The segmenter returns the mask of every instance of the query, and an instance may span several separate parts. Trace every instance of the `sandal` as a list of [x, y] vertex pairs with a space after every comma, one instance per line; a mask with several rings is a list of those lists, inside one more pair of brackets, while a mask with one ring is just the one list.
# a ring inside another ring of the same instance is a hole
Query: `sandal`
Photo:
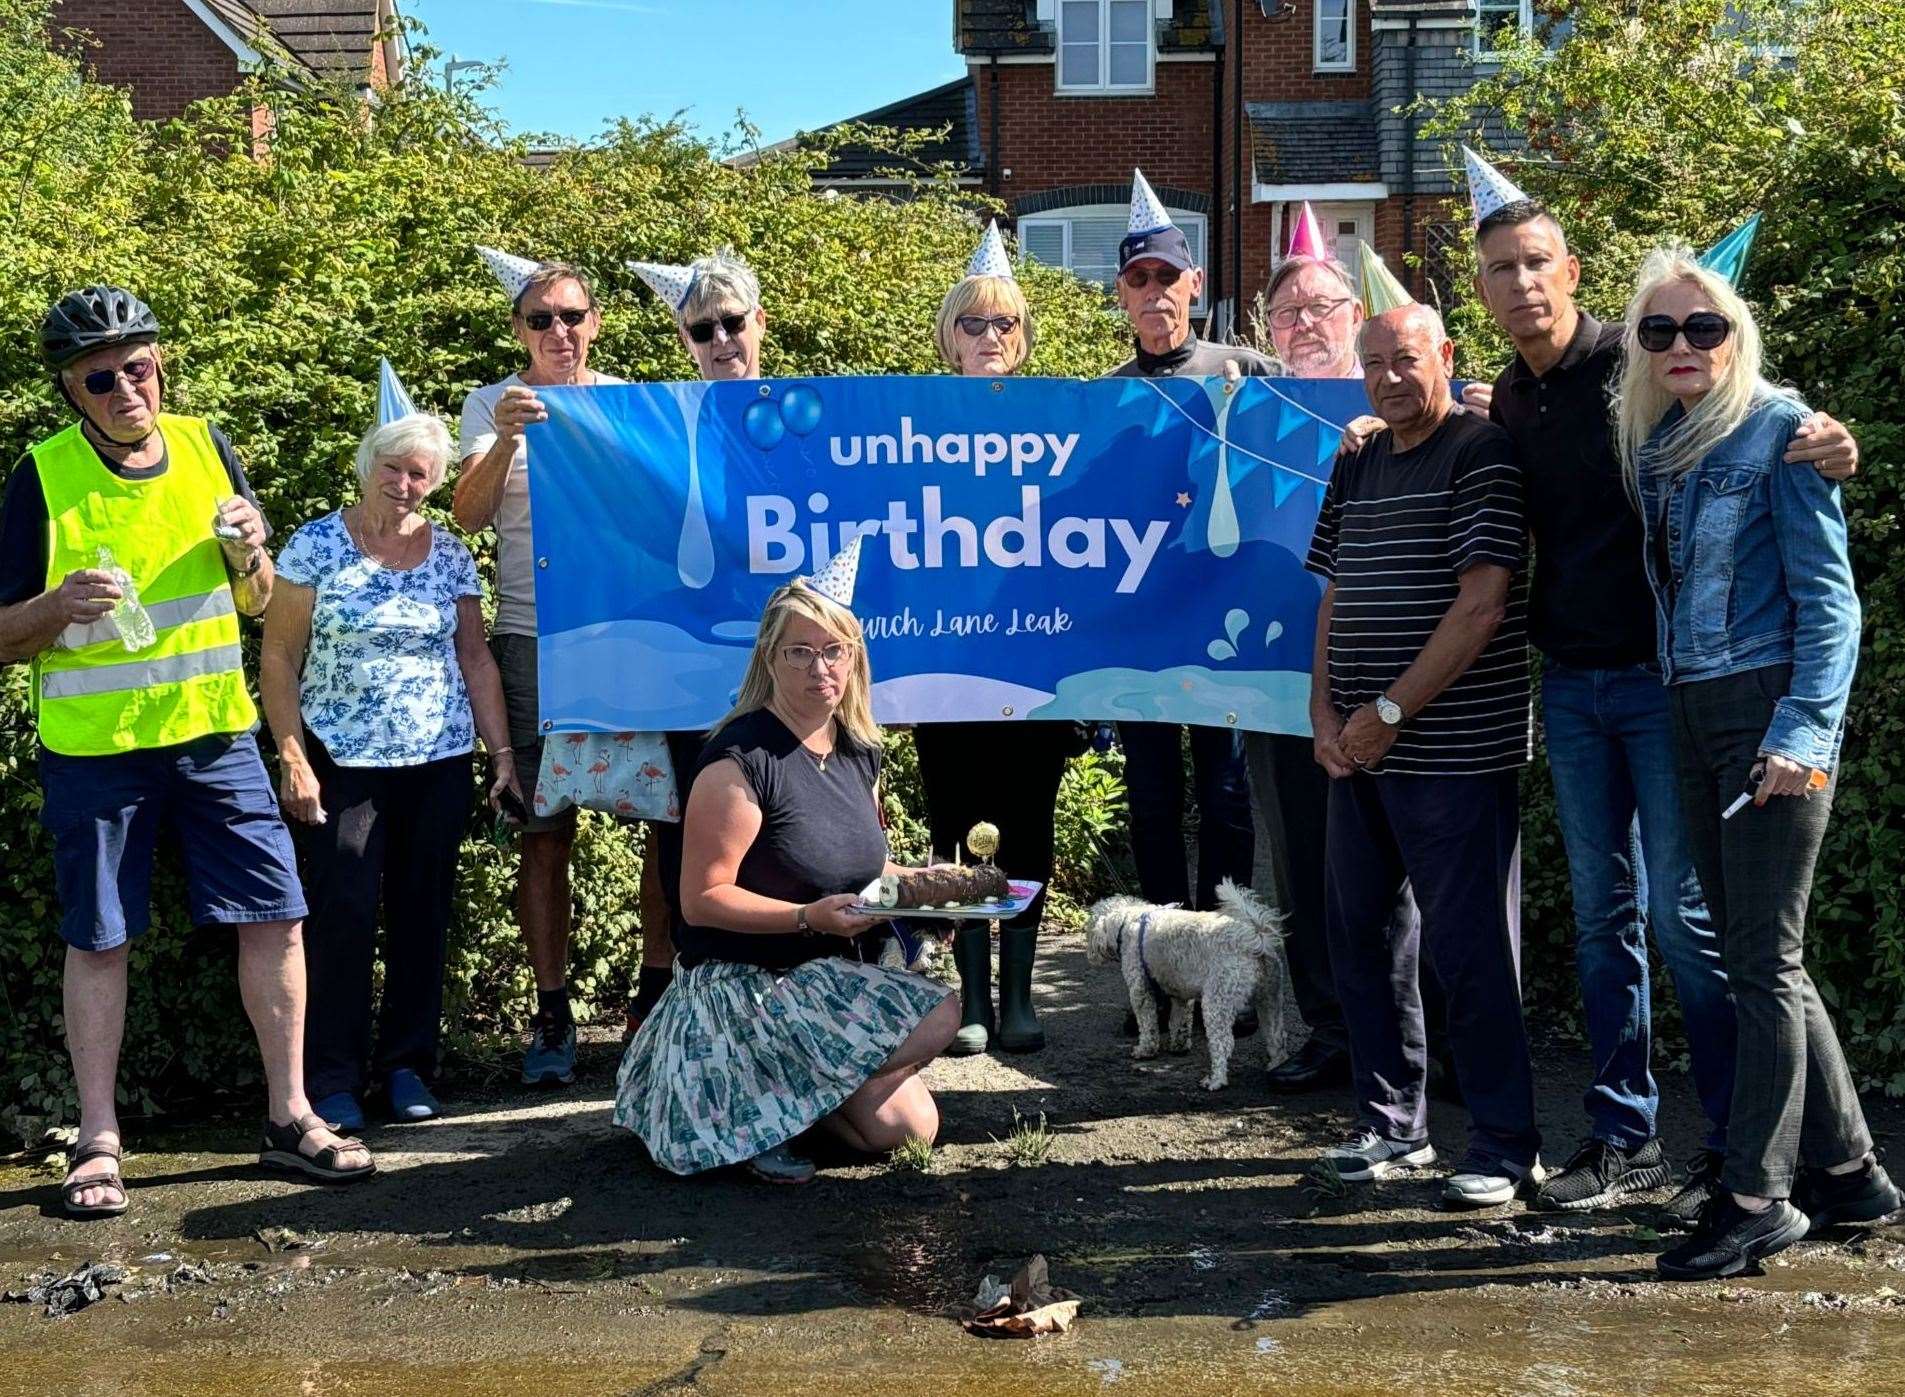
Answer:
[[[119, 1146], [103, 1143], [96, 1139], [92, 1144], [82, 1148], [76, 1145], [69, 1155], [66, 1181], [61, 1186], [64, 1210], [69, 1217], [77, 1219], [119, 1216], [127, 1212], [129, 1199], [119, 1166], [122, 1159], [122, 1152]], [[117, 1202], [82, 1206], [76, 1201], [78, 1194], [92, 1188], [108, 1188], [118, 1192]], [[114, 1167], [111, 1172], [76, 1180], [71, 1176], [79, 1167], [95, 1159], [113, 1159]]]
[[323, 1182], [344, 1183], [371, 1176], [377, 1171], [374, 1160], [353, 1168], [339, 1168], [337, 1161], [348, 1150], [363, 1148], [363, 1142], [355, 1138], [341, 1138], [339, 1143], [322, 1148], [313, 1155], [306, 1155], [298, 1148], [302, 1140], [312, 1133], [329, 1129], [327, 1123], [316, 1114], [308, 1114], [291, 1123], [279, 1125], [266, 1118], [259, 1161], [265, 1167], [300, 1173]]

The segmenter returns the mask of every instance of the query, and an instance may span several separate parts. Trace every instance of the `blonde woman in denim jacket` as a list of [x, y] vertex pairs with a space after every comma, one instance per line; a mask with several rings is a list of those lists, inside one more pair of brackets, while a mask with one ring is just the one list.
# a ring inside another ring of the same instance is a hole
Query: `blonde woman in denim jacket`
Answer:
[[1689, 1238], [1657, 1259], [1662, 1275], [1683, 1280], [1729, 1275], [1831, 1223], [1876, 1221], [1905, 1207], [1905, 1200], [1879, 1163], [1836, 1032], [1802, 961], [1807, 902], [1833, 796], [1843, 720], [1857, 658], [1860, 619], [1839, 488], [1816, 472], [1781, 466], [1786, 444], [1809, 410], [1761, 376], [1761, 343], [1750, 309], [1728, 282], [1677, 248], [1651, 254], [1630, 308], [1617, 418], [1623, 461], [1644, 524], [1647, 573], [1656, 601], [1660, 661], [1670, 692], [1678, 773], [1694, 861], [1720, 936], [1738, 1017], [1738, 1065], [1722, 1184]]

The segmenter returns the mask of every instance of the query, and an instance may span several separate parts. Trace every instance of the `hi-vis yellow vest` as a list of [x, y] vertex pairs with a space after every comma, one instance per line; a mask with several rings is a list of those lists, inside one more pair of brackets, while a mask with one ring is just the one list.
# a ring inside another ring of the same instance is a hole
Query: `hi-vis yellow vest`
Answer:
[[40, 739], [51, 751], [78, 757], [169, 746], [214, 733], [242, 733], [256, 724], [257, 714], [244, 682], [235, 604], [213, 522], [220, 501], [231, 494], [229, 477], [203, 419], [164, 415], [158, 420], [170, 463], [164, 474], [148, 480], [128, 481], [108, 471], [76, 423], [33, 448], [49, 523], [47, 585], [54, 588], [73, 570], [95, 568], [102, 544], [133, 580], [156, 633], [153, 645], [129, 653], [110, 615], [88, 626], [70, 625], [35, 663], [34, 688]]

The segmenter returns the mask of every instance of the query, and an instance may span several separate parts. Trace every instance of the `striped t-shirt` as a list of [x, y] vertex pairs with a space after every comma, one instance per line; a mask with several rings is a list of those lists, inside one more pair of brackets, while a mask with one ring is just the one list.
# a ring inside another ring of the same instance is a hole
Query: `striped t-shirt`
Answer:
[[1384, 693], [1414, 661], [1458, 596], [1460, 574], [1476, 564], [1494, 564], [1514, 569], [1505, 618], [1477, 660], [1419, 713], [1406, 721], [1378, 769], [1385, 774], [1476, 775], [1520, 766], [1531, 757], [1531, 716], [1526, 631], [1525, 535], [1522, 475], [1508, 434], [1484, 418], [1458, 409], [1429, 437], [1408, 451], [1394, 451], [1390, 432], [1378, 432], [1360, 451], [1337, 461], [1305, 565], [1334, 584], [1327, 659], [1332, 703], [1345, 716]]

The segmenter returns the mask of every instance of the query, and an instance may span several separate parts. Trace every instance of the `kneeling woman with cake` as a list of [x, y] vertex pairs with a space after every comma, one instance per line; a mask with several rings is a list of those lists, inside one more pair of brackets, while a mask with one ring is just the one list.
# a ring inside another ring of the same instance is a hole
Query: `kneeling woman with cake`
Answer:
[[714, 731], [693, 773], [685, 815], [677, 978], [626, 1050], [613, 1119], [640, 1135], [658, 1165], [682, 1175], [741, 1162], [769, 1182], [805, 1182], [814, 1166], [789, 1151], [789, 1142], [816, 1123], [854, 1150], [884, 1154], [910, 1139], [934, 1140], [938, 1111], [917, 1071], [944, 1050], [959, 1025], [958, 1007], [945, 985], [876, 964], [883, 914], [856, 910], [870, 884], [904, 871], [889, 861], [875, 793], [883, 748], [870, 709], [871, 680], [862, 630], [849, 609], [858, 541], [812, 580], [799, 579], [775, 592], [767, 604], [735, 709]]

